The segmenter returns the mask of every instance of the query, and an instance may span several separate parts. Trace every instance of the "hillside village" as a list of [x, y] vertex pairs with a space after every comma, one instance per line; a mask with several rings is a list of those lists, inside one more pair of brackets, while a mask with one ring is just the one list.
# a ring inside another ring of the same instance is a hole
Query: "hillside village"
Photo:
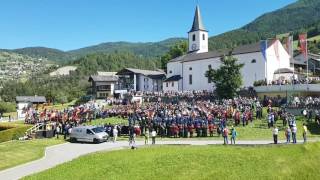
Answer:
[[54, 63], [50, 62], [46, 59], [40, 59], [34, 58], [24, 55], [8, 52], [0, 52], [0, 79], [4, 81], [11, 80], [27, 79], [33, 75], [36, 74], [44, 72], [46, 70], [52, 66], [55, 66]]

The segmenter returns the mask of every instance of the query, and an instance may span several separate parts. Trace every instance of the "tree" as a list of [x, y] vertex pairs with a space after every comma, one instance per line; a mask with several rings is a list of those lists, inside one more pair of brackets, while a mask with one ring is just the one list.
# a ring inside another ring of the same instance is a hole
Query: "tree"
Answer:
[[169, 52], [162, 56], [161, 59], [161, 68], [165, 70], [165, 72], [167, 68], [167, 64], [170, 60], [183, 55], [187, 53], [187, 42], [185, 41], [181, 41], [177, 43], [172, 47], [170, 48]]
[[216, 89], [215, 91], [220, 98], [232, 98], [237, 94], [237, 90], [241, 87], [242, 83], [242, 77], [240, 71], [244, 64], [241, 64], [237, 63], [238, 60], [232, 56], [231, 52], [229, 55], [225, 56], [222, 57], [220, 61], [222, 63], [219, 69], [210, 69], [206, 72], [205, 76], [208, 77], [209, 81], [211, 81], [215, 83]]

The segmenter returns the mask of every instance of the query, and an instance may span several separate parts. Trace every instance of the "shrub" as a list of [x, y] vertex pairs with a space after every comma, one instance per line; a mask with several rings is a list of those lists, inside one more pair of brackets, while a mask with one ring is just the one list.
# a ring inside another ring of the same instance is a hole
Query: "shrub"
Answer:
[[20, 137], [24, 136], [27, 129], [28, 129], [32, 126], [28, 125], [20, 125], [16, 124], [2, 123], [4, 124], [0, 124], [0, 129], [7, 129], [5, 130], [0, 131], [0, 143], [3, 142], [18, 139]]
[[259, 81], [255, 81], [254, 84], [255, 88], [257, 86], [262, 86], [267, 85], [265, 81], [266, 80], [257, 80]]
[[0, 113], [13, 112], [17, 111], [16, 110], [16, 105], [15, 103], [7, 102], [0, 102]]

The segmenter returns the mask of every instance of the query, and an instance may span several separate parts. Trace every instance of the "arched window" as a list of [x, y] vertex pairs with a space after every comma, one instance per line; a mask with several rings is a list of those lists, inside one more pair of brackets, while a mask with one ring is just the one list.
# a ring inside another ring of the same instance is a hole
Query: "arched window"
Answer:
[[193, 41], [197, 40], [196, 39], [196, 35], [194, 33], [192, 37]]
[[205, 34], [202, 35], [203, 39], [204, 41], [205, 39]]
[[251, 63], [256, 63], [256, 59], [252, 59]]

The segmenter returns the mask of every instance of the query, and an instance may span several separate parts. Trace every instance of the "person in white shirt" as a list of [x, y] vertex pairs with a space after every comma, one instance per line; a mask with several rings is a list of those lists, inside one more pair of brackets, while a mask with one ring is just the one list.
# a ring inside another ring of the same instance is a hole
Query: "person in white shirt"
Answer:
[[292, 137], [293, 143], [296, 143], [297, 142], [296, 139], [297, 128], [295, 124], [294, 124], [292, 128]]
[[278, 142], [278, 137], [279, 129], [275, 126], [273, 130], [273, 134], [274, 144], [277, 144]]
[[114, 126], [113, 131], [113, 142], [116, 142], [118, 134], [117, 126]]
[[152, 139], [152, 144], [155, 144], [156, 135], [157, 135], [156, 131], [153, 129], [151, 133]]

